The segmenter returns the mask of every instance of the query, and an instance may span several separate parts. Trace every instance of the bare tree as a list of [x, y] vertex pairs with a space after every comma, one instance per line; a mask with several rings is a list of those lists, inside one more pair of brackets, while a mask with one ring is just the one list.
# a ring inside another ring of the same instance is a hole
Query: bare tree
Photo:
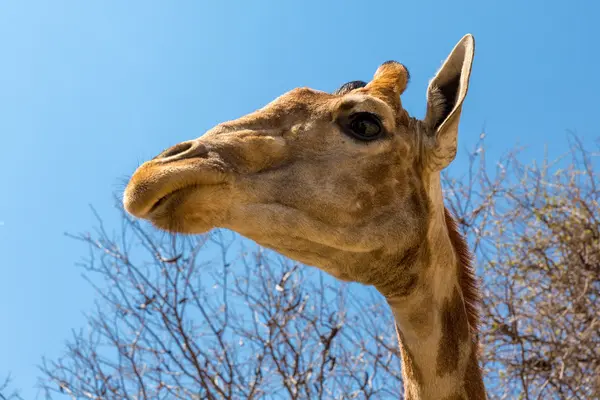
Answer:
[[0, 381], [0, 400], [23, 400], [18, 391], [14, 390], [9, 390], [9, 387], [11, 383], [11, 376], [9, 375], [2, 381]]
[[[375, 324], [369, 333], [392, 352], [381, 352], [364, 334], [366, 307], [375, 307], [374, 301], [364, 303], [359, 313], [348, 312], [347, 293], [353, 285], [342, 285], [315, 269], [303, 267], [258, 246], [246, 249], [227, 232], [221, 230], [204, 237], [173, 237], [154, 230], [122, 213], [122, 231], [113, 237], [109, 235], [98, 218], [99, 228], [95, 233], [74, 236], [90, 246], [90, 257], [81, 264], [100, 298], [94, 311], [88, 317], [88, 327], [74, 334], [64, 357], [56, 361], [44, 361], [42, 370], [47, 379], [43, 383], [47, 396], [63, 393], [73, 398], [142, 399], [340, 398], [381, 398], [387, 394], [398, 399], [401, 390], [400, 367], [390, 315]], [[388, 380], [390, 375], [394, 377], [395, 383]]]
[[[62, 359], [43, 362], [41, 384], [48, 398], [62, 395], [78, 399], [305, 399], [398, 398], [402, 396], [400, 369], [393, 319], [380, 295], [357, 285], [341, 283], [315, 269], [299, 265], [247, 241], [240, 242], [231, 232], [219, 230], [202, 237], [169, 236], [131, 218], [123, 212], [121, 231], [110, 236], [98, 216], [98, 228], [94, 233], [73, 236], [90, 247], [89, 257], [81, 264], [99, 297], [95, 310], [87, 316], [89, 326], [74, 334]], [[481, 336], [486, 382], [492, 399], [597, 399], [600, 392], [600, 194], [598, 172], [599, 153], [587, 150], [574, 136], [569, 154], [553, 162], [523, 164], [518, 151], [509, 153], [491, 170], [487, 165], [483, 138], [470, 155], [470, 167], [463, 176], [443, 175], [447, 206], [455, 215], [475, 254], [484, 298]]]

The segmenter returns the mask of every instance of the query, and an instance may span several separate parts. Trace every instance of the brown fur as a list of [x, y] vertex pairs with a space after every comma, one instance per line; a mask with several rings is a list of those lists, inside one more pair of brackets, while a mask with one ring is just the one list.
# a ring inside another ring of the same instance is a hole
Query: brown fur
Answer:
[[456, 394], [453, 394], [444, 398], [443, 400], [466, 400], [464, 396], [463, 395], [459, 393], [454, 393]]
[[481, 369], [478, 362], [478, 344], [474, 342], [465, 374], [464, 381], [464, 388], [469, 400], [470, 399], [485, 399], [485, 388], [483, 382]]
[[433, 310], [429, 307], [426, 306], [433, 301], [431, 295], [423, 296], [422, 304], [420, 304], [411, 311], [408, 318], [408, 322], [413, 330], [424, 337], [426, 337], [432, 333], [433, 327], [433, 317], [434, 319]]
[[437, 361], [437, 373], [441, 376], [454, 372], [458, 368], [458, 364], [460, 356], [460, 348], [463, 343], [469, 336], [469, 331], [466, 313], [459, 291], [455, 288], [451, 299], [447, 300], [442, 309], [442, 337], [439, 346]]

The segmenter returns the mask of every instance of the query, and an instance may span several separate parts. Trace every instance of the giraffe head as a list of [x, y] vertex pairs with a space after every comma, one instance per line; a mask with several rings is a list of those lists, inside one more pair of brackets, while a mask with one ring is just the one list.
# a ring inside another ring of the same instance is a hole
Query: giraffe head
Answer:
[[414, 256], [423, 241], [431, 214], [432, 195], [429, 190], [429, 180], [452, 161], [456, 153], [458, 123], [469, 80], [474, 48], [473, 37], [467, 34], [455, 47], [431, 82], [427, 91], [427, 110], [424, 120], [413, 119], [402, 106], [401, 97], [409, 81], [409, 71], [400, 63], [391, 61], [380, 65], [370, 82], [351, 82], [332, 93], [303, 88], [294, 89], [254, 112], [238, 119], [220, 124], [196, 139], [177, 144], [141, 165], [134, 173], [124, 193], [124, 204], [127, 211], [137, 217], [147, 219], [162, 230], [185, 233], [204, 233], [216, 227], [228, 228], [300, 262], [316, 266], [339, 278], [374, 285], [384, 293], [401, 290], [398, 281], [409, 285], [413, 277], [409, 274], [396, 277], [393, 286], [385, 269], [392, 263]]

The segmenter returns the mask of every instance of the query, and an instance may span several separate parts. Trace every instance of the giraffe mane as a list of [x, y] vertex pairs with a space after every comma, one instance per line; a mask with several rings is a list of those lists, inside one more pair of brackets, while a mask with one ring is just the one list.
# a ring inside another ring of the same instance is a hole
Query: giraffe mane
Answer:
[[480, 318], [479, 311], [479, 306], [481, 299], [481, 295], [478, 286], [478, 284], [472, 264], [473, 256], [463, 235], [459, 232], [457, 224], [455, 219], [449, 210], [445, 207], [445, 219], [451, 242], [458, 257], [458, 274], [459, 284], [463, 295], [468, 321], [474, 341], [479, 331]]

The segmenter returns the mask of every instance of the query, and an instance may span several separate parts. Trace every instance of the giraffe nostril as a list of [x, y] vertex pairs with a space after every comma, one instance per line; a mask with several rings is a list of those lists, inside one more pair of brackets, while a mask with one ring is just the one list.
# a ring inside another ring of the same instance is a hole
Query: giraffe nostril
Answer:
[[176, 155], [184, 153], [190, 149], [192, 148], [193, 144], [192, 142], [184, 142], [176, 145], [164, 151], [155, 158], [159, 159], [164, 158], [168, 158]]

